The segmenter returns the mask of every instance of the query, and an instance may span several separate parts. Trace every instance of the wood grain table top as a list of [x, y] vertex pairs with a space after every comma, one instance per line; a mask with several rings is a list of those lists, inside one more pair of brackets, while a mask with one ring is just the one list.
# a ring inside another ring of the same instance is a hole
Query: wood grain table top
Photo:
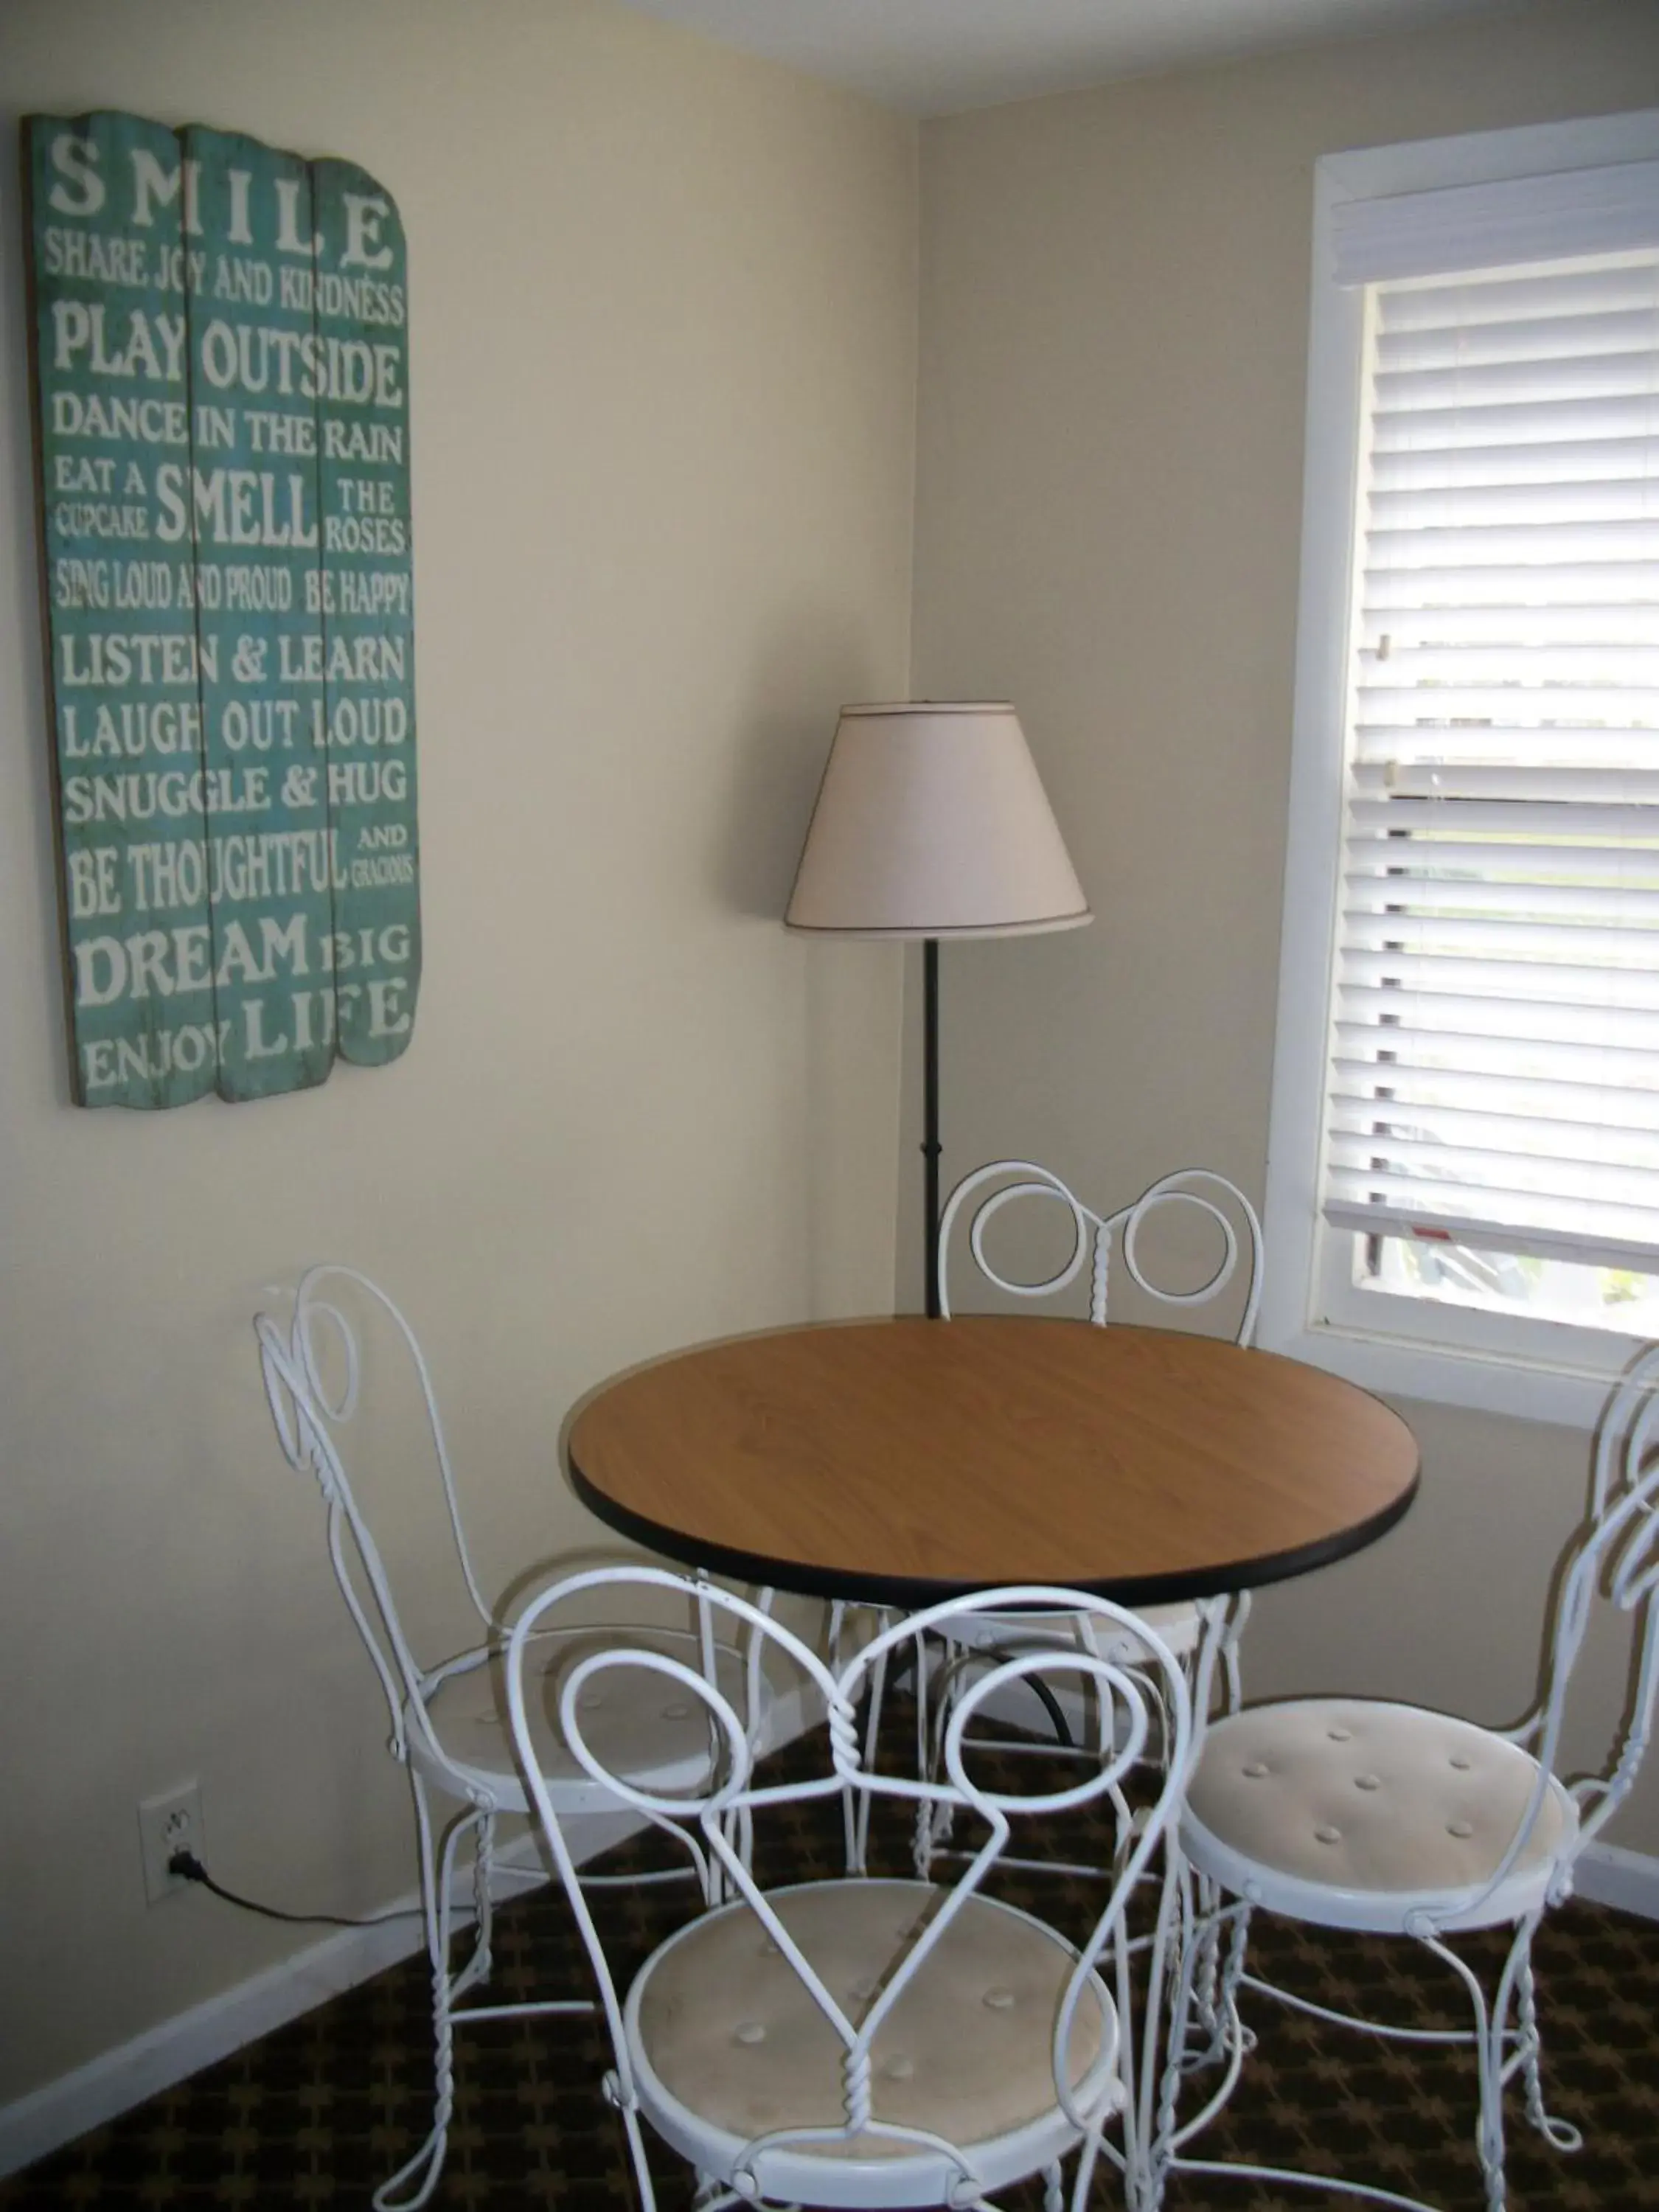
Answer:
[[1079, 1588], [1133, 1605], [1248, 1588], [1293, 1576], [1364, 1547], [1404, 1515], [1418, 1486], [1419, 1448], [1403, 1419], [1358, 1387], [1295, 1361], [1198, 1335], [1131, 1327], [996, 1316], [961, 1316], [947, 1322], [904, 1318], [814, 1325], [724, 1340], [668, 1357], [605, 1383], [576, 1410], [566, 1441], [572, 1486], [602, 1522], [678, 1561], [793, 1591], [907, 1605], [1028, 1581]]

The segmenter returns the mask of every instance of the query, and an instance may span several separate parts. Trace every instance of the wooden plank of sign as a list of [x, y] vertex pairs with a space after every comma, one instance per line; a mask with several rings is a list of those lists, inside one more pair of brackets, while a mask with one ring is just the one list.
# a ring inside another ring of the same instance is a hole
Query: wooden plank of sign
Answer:
[[324, 1081], [337, 1055], [372, 1065], [398, 1057], [411, 1035], [420, 969], [409, 479], [406, 246], [391, 197], [352, 164], [307, 161], [244, 137], [104, 113], [29, 119], [27, 178], [48, 653], [75, 1097], [82, 1103], [173, 1106], [206, 1092], [246, 1100]]
[[349, 983], [358, 962], [368, 971], [361, 994], [340, 994], [340, 1050], [351, 1060], [370, 1064], [395, 1058], [406, 1046], [421, 968], [406, 325], [406, 241], [396, 207], [367, 173], [343, 160], [313, 164], [318, 226], [323, 236], [347, 240], [363, 272], [351, 283], [319, 271], [316, 325], [324, 345], [370, 343], [373, 359], [356, 373], [372, 384], [372, 406], [328, 403], [319, 477], [325, 532], [323, 583], [328, 641], [322, 689], [331, 773], [331, 813], [344, 864], [335, 896], [336, 927]]

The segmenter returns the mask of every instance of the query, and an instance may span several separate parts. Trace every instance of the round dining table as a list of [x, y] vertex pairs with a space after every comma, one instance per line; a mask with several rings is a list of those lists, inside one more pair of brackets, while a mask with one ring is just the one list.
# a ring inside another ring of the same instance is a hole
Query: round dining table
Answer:
[[1419, 1449], [1404, 1419], [1358, 1386], [1289, 1358], [1188, 1332], [985, 1315], [941, 1320], [900, 1317], [805, 1325], [720, 1340], [655, 1360], [605, 1383], [577, 1407], [566, 1435], [571, 1485], [602, 1522], [680, 1563], [775, 1589], [908, 1608], [1002, 1586], [1041, 1584], [1083, 1589], [1132, 1607], [1258, 1588], [1352, 1554], [1385, 1534], [1407, 1510], [1419, 1481]]

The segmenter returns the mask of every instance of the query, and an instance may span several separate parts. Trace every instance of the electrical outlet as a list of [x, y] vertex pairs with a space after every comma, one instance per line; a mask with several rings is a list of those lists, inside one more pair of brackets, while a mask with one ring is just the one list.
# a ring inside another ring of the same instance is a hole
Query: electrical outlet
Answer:
[[146, 1897], [151, 1905], [192, 1885], [185, 1878], [169, 1872], [170, 1859], [179, 1850], [188, 1850], [200, 1859], [205, 1851], [200, 1782], [192, 1779], [170, 1790], [140, 1802], [138, 1810]]

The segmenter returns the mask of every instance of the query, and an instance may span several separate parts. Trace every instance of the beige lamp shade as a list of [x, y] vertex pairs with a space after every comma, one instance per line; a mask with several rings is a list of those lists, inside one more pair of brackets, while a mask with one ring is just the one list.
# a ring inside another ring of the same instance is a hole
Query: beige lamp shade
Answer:
[[1092, 920], [1014, 709], [1006, 703], [907, 702], [843, 707], [785, 919], [790, 929], [871, 938], [990, 937], [1058, 931]]

